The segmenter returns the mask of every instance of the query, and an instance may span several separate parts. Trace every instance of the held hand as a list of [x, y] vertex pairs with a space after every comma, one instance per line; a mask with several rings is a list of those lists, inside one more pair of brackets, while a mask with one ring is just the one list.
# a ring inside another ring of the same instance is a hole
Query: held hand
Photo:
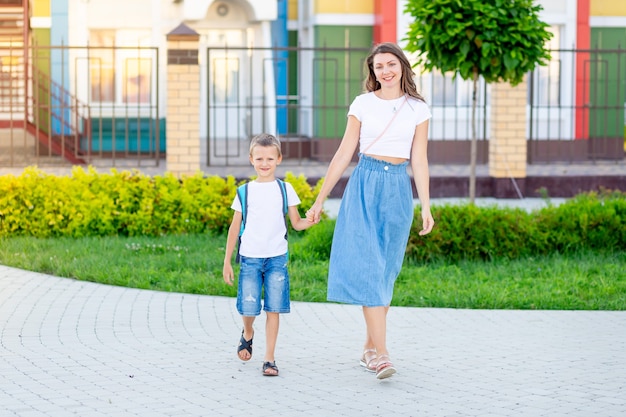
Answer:
[[323, 209], [321, 204], [316, 203], [306, 212], [306, 216], [307, 220], [313, 223], [319, 223]]
[[435, 223], [431, 213], [430, 214], [430, 210], [426, 211], [422, 211], [422, 220], [423, 221], [422, 230], [418, 234], [422, 236], [428, 234], [432, 231], [433, 228]]
[[232, 287], [234, 279], [234, 275], [232, 265], [228, 264], [225, 264], [223, 270], [223, 274], [224, 282]]

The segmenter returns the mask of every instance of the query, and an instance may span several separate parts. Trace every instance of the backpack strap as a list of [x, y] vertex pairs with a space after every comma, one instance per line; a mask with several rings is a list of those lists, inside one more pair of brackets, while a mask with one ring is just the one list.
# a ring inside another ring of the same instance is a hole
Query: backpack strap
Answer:
[[240, 254], [239, 250], [241, 245], [241, 238], [243, 234], [245, 227], [247, 216], [248, 202], [247, 195], [247, 191], [248, 183], [245, 183], [237, 188], [237, 196], [239, 199], [242, 209], [242, 220], [238, 238], [238, 243], [236, 259], [236, 263], [240, 263]]
[[277, 182], [281, 191], [281, 193], [283, 200], [283, 216], [285, 223], [285, 235], [284, 237], [286, 241], [288, 238], [288, 225], [286, 215], [287, 217], [288, 211], [288, 207], [287, 194], [285, 182], [283, 180], [277, 179]]
[[[239, 233], [236, 260], [238, 264], [240, 261], [240, 256], [239, 249], [241, 245], [241, 238], [244, 231], [247, 218], [248, 204], [248, 183], [245, 183], [237, 188], [237, 196], [239, 199], [242, 209], [242, 221]], [[281, 192], [283, 207], [283, 216], [285, 223], [285, 241], [288, 237], [288, 225], [286, 216], [288, 212], [288, 204], [286, 186], [284, 180], [276, 179]]]
[[237, 188], [237, 195], [239, 199], [242, 209], [242, 221], [240, 229], [239, 236], [243, 234], [247, 217], [248, 202], [247, 197], [247, 191], [248, 183], [245, 183]]

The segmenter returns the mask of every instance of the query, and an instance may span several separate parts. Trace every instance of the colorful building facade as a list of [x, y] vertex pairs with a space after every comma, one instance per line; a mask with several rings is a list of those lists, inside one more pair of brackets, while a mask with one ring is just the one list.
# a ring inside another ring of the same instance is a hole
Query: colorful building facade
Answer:
[[[344, 106], [361, 90], [363, 77], [362, 56], [337, 63], [347, 75], [332, 89], [332, 104], [317, 90], [322, 79], [305, 65], [297, 72], [280, 64], [281, 59], [290, 60], [289, 47], [303, 49], [297, 59], [313, 62], [320, 59], [319, 49], [357, 49], [365, 51], [377, 42], [390, 41], [402, 44], [410, 18], [403, 13], [407, 0], [38, 0], [31, 3], [30, 23], [33, 44], [43, 48], [33, 60], [49, 60], [51, 65], [40, 65], [51, 81], [64, 87], [79, 100], [89, 104], [92, 115], [100, 117], [99, 125], [89, 127], [100, 132], [100, 142], [88, 145], [95, 149], [115, 151], [115, 137], [128, 130], [128, 122], [118, 124], [115, 120], [133, 118], [140, 134], [150, 139], [157, 131], [161, 151], [167, 150], [165, 117], [172, 98], [156, 92], [167, 83], [167, 34], [182, 23], [198, 35], [200, 76], [198, 134], [205, 143], [208, 137], [226, 137], [225, 125], [237, 127], [243, 138], [262, 130], [289, 137], [295, 124], [301, 136], [335, 138], [345, 121], [346, 108], [338, 109], [330, 105], [325, 111], [341, 114], [330, 123], [327, 116], [290, 115], [288, 104], [295, 100], [301, 105], [312, 107], [339, 103]], [[603, 131], [598, 119], [620, 117], [623, 123], [625, 111], [614, 107], [593, 113], [584, 109], [591, 100], [626, 103], [626, 77], [589, 68], [589, 54], [572, 54], [567, 50], [617, 50], [626, 48], [626, 3], [612, 0], [540, 0], [543, 20], [551, 26], [554, 65], [541, 68], [527, 91], [545, 109], [538, 113], [527, 134], [542, 137], [558, 132], [562, 140], [586, 138], [595, 134], [613, 135], [617, 133]], [[433, 110], [431, 139], [448, 140], [451, 125], [456, 125], [454, 140], [469, 140], [468, 112], [459, 112], [459, 107], [467, 106], [470, 101], [468, 84], [447, 74], [419, 74], [419, 86]], [[220, 105], [232, 97], [249, 107], [264, 106], [263, 117], [254, 117], [238, 108]], [[582, 87], [586, 77], [605, 77], [604, 88], [592, 91]], [[267, 50], [266, 55], [249, 61], [250, 47]], [[563, 106], [577, 110], [568, 112], [558, 111]], [[488, 136], [488, 123], [486, 119], [484, 135]], [[133, 150], [144, 150], [139, 142]], [[215, 113], [205, 112], [210, 106]], [[61, 123], [54, 128], [64, 130]], [[257, 78], [261, 68], [264, 76]]]

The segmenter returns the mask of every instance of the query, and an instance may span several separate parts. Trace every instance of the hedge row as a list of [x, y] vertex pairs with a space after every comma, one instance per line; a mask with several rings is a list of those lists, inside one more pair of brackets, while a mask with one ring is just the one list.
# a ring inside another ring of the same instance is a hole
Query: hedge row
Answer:
[[[414, 229], [409, 238], [406, 255], [409, 262], [420, 263], [438, 260], [453, 262], [464, 260], [486, 260], [507, 258], [511, 259], [555, 253], [574, 253], [581, 250], [626, 250], [626, 193], [604, 191], [600, 193], [589, 193], [581, 194], [558, 206], [551, 205], [529, 213], [522, 209], [495, 207], [480, 207], [473, 205], [449, 205], [433, 206], [432, 211], [437, 225], [428, 236], [419, 236], [418, 232], [421, 228], [421, 218], [419, 208], [415, 210]], [[307, 231], [303, 239], [295, 243], [293, 253], [305, 261], [328, 260], [334, 227], [334, 221], [327, 221]]]
[[[530, 212], [521, 209], [507, 208], [448, 205], [433, 208], [433, 213], [437, 224], [433, 232], [425, 238], [412, 232], [407, 249], [407, 255], [410, 259], [419, 260], [445, 259], [454, 261], [465, 259], [475, 260], [479, 259], [486, 260], [505, 257], [511, 259], [557, 252], [562, 253], [573, 253], [580, 250], [626, 250], [626, 193], [615, 191], [582, 193], [558, 206], [552, 205]], [[422, 225], [417, 209], [414, 226]]]
[[[70, 176], [53, 176], [31, 166], [19, 178], [11, 175], [0, 176], [0, 236], [27, 235], [39, 237], [66, 236], [72, 237], [114, 235], [132, 236], [211, 232], [218, 234], [227, 231], [232, 215], [231, 204], [238, 184], [233, 177], [204, 176], [200, 173], [179, 179], [170, 174], [150, 177], [134, 171], [99, 173], [92, 168], [86, 170], [76, 166]], [[467, 205], [432, 206], [437, 227], [425, 238], [418, 235], [421, 222], [419, 209], [415, 210], [414, 232], [410, 236], [407, 248], [407, 257], [416, 261], [508, 258], [516, 258], [557, 252], [566, 253], [584, 249], [599, 250], [626, 250], [626, 192], [605, 191], [584, 193], [558, 206], [551, 205], [529, 213], [521, 209]], [[297, 244], [304, 246], [300, 252], [313, 259], [327, 260], [335, 222], [328, 221], [308, 230]], [[309, 185], [306, 178], [288, 173], [284, 179], [292, 184], [302, 200], [301, 215], [311, 205], [321, 185], [321, 181], [314, 186]]]
[[[29, 167], [19, 176], [8, 175], [0, 176], [0, 236], [17, 235], [28, 235], [38, 237], [67, 236], [74, 237], [116, 235], [130, 236], [212, 232], [221, 233], [227, 230], [232, 216], [231, 204], [238, 185], [233, 177], [204, 176], [200, 173], [180, 179], [170, 174], [150, 177], [135, 171], [118, 171], [114, 169], [107, 173], [99, 173], [93, 168], [74, 167], [70, 176], [60, 176], [50, 175], [34, 167]], [[301, 210], [311, 206], [321, 182], [312, 188], [303, 176], [296, 177], [289, 172], [284, 179], [292, 184], [302, 200]]]

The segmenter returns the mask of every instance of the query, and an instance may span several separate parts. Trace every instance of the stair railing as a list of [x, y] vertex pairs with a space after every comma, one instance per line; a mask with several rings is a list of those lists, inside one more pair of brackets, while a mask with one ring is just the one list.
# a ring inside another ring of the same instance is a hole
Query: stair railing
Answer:
[[85, 158], [89, 161], [91, 154], [91, 110], [89, 105], [83, 102], [48, 75], [33, 65], [31, 69], [28, 81], [29, 89], [26, 119], [33, 126], [37, 132], [42, 133], [47, 136], [47, 151], [51, 154], [54, 142], [60, 149], [63, 156], [67, 158], [69, 153], [73, 154], [74, 158]]

